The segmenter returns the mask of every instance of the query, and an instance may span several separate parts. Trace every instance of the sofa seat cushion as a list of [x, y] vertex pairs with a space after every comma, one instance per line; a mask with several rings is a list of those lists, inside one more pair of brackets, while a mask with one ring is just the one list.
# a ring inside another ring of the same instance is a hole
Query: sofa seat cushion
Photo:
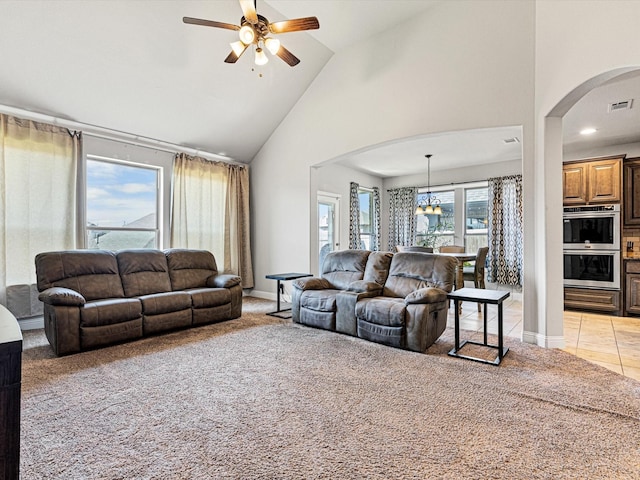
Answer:
[[154, 315], [174, 312], [191, 308], [192, 304], [191, 294], [184, 292], [164, 292], [166, 293], [161, 293], [146, 295], [139, 297], [142, 304], [142, 310], [145, 315]]
[[393, 327], [403, 327], [405, 324], [406, 306], [403, 298], [387, 297], [375, 297], [362, 299], [356, 303], [356, 318], [365, 320], [370, 323], [377, 325]]
[[330, 290], [307, 290], [301, 295], [300, 304], [302, 308], [320, 312], [336, 312], [336, 298], [338, 291], [332, 289]]
[[198, 309], [215, 307], [227, 304], [231, 302], [231, 294], [228, 289], [220, 288], [202, 288], [198, 289], [190, 289], [186, 291], [191, 295], [193, 308]]
[[116, 299], [107, 299], [88, 302], [80, 309], [81, 317], [81, 326], [88, 327], [92, 327], [116, 324], [141, 318], [142, 314], [142, 304], [138, 298], [118, 298]]

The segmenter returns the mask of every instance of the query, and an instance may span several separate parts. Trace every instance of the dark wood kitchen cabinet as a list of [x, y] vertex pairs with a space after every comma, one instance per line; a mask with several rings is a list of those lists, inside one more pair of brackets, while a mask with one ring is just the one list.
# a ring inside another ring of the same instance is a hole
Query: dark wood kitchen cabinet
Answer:
[[598, 159], [573, 162], [568, 162], [563, 165], [563, 205], [576, 205], [618, 203], [622, 200], [622, 157], [618, 156]]
[[625, 227], [640, 228], [640, 158], [631, 158], [624, 161], [623, 172], [624, 183], [623, 208], [624, 213], [623, 222]]
[[621, 292], [618, 290], [604, 290], [583, 288], [571, 287], [564, 287], [564, 308], [568, 310], [589, 311], [606, 312], [617, 316], [621, 311]]
[[624, 265], [625, 277], [624, 275], [625, 293], [625, 306], [624, 315], [640, 315], [640, 260], [625, 260]]

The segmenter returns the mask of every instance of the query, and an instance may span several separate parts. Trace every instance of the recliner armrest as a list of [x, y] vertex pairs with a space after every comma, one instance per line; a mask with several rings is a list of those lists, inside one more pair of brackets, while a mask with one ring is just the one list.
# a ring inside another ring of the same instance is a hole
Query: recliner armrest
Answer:
[[306, 290], [317, 290], [330, 289], [335, 288], [328, 280], [320, 278], [314, 277], [306, 277], [304, 278], [297, 279], [292, 282], [293, 287], [299, 290], [305, 291]]
[[207, 285], [211, 287], [224, 288], [230, 288], [236, 285], [241, 284], [241, 277], [235, 275], [227, 274], [223, 274], [210, 277], [207, 282]]
[[408, 295], [404, 300], [405, 304], [420, 304], [435, 303], [445, 301], [447, 298], [447, 293], [446, 291], [436, 287], [427, 287], [415, 291]]
[[362, 293], [368, 293], [381, 294], [383, 286], [375, 282], [370, 281], [360, 280], [361, 281], [356, 281], [349, 284], [347, 291], [351, 292]]
[[41, 292], [38, 297], [40, 301], [47, 304], [59, 306], [81, 306], [85, 304], [86, 300], [80, 293], [70, 289], [61, 287], [52, 287]]

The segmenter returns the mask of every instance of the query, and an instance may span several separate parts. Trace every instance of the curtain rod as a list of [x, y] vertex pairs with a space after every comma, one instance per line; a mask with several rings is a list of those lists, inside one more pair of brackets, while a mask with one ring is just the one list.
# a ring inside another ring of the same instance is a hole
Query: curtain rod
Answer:
[[[483, 183], [488, 182], [489, 179], [485, 179], [483, 180], [478, 180], [462, 182], [454, 182], [442, 184], [435, 185], [431, 185], [431, 190], [435, 187], [437, 188], [441, 187], [456, 186], [461, 186], [466, 185]], [[415, 186], [416, 189], [429, 188], [426, 186]], [[388, 192], [394, 189], [387, 189], [387, 193]], [[408, 188], [406, 187], [396, 187], [399, 188]], [[411, 188], [413, 187], [408, 187]]]
[[207, 159], [220, 161], [240, 165], [246, 165], [229, 157], [175, 144], [152, 138], [140, 136], [120, 131], [85, 123], [72, 121], [52, 116], [8, 106], [0, 105], [0, 113], [16, 116], [28, 120], [37, 121], [75, 130], [80, 130], [85, 134], [95, 137], [110, 140], [119, 141], [133, 145], [160, 150], [171, 153], [177, 153], [181, 152], [196, 156], [200, 156]]

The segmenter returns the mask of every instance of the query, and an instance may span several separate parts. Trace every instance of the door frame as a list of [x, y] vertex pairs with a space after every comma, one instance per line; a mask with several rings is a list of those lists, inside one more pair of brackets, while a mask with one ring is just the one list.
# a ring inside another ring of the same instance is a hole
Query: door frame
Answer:
[[317, 191], [316, 196], [316, 202], [315, 209], [316, 213], [315, 217], [314, 234], [312, 244], [311, 265], [311, 269], [314, 275], [319, 275], [319, 271], [320, 267], [319, 262], [319, 251], [320, 247], [319, 242], [319, 223], [318, 208], [321, 203], [328, 204], [333, 204], [335, 213], [333, 222], [334, 226], [334, 239], [335, 243], [334, 250], [341, 250], [341, 240], [340, 231], [341, 215], [340, 206], [342, 195], [337, 193], [322, 191]]

